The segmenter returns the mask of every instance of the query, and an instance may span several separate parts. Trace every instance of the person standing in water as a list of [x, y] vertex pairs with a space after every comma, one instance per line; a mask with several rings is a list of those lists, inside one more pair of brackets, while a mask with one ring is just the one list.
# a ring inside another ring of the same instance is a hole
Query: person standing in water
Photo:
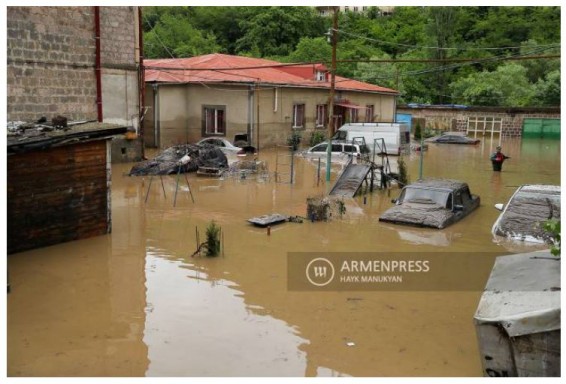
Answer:
[[509, 158], [509, 157], [505, 155], [501, 152], [501, 148], [502, 147], [498, 146], [496, 148], [496, 152], [495, 152], [491, 155], [490, 160], [492, 161], [493, 171], [495, 171], [500, 172], [502, 169], [502, 165], [505, 160]]

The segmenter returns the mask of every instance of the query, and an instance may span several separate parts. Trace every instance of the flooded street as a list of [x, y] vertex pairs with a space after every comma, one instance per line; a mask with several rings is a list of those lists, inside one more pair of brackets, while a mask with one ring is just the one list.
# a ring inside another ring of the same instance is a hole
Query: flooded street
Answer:
[[[114, 165], [112, 169], [112, 234], [11, 255], [7, 259], [12, 292], [7, 297], [7, 364], [9, 376], [482, 376], [482, 372], [473, 320], [482, 291], [415, 292], [411, 291], [299, 292], [287, 290], [287, 252], [468, 252], [505, 254], [532, 249], [494, 241], [490, 230], [499, 213], [492, 205], [506, 202], [520, 184], [560, 184], [560, 140], [503, 140], [503, 152], [509, 157], [500, 173], [492, 172], [489, 157], [496, 144], [486, 139], [477, 146], [431, 145], [424, 155], [423, 176], [459, 179], [468, 183], [473, 194], [481, 195], [481, 206], [468, 217], [444, 230], [405, 227], [377, 222], [379, 215], [392, 205], [390, 200], [398, 196], [398, 188], [374, 193], [346, 200], [346, 214], [329, 222], [285, 223], [271, 228], [271, 234], [246, 222], [247, 218], [272, 213], [306, 216], [306, 197], [323, 195], [330, 189], [341, 168], [334, 164], [331, 183], [325, 183], [324, 167], [317, 187], [317, 162], [297, 156], [294, 164], [295, 184], [275, 183], [273, 176], [277, 159], [274, 149], [260, 152], [259, 159], [269, 163], [270, 179], [230, 177], [223, 180], [187, 175], [194, 199], [192, 203], [184, 177], [180, 178], [176, 204], [173, 208], [177, 177], [163, 176], [164, 195], [159, 177], [154, 177], [148, 194], [149, 177], [124, 177], [133, 164]], [[195, 228], [199, 228], [201, 241], [211, 219], [222, 227], [225, 246], [224, 255], [216, 258], [191, 257], [196, 248]], [[419, 174], [419, 153], [407, 156], [409, 179], [416, 180]]]

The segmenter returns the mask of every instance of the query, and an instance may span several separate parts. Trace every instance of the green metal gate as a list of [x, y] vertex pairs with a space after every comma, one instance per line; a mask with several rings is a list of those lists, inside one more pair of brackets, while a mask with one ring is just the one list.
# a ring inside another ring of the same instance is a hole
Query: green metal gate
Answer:
[[527, 118], [523, 120], [522, 135], [523, 138], [539, 138], [556, 139], [560, 139], [560, 119], [545, 119]]

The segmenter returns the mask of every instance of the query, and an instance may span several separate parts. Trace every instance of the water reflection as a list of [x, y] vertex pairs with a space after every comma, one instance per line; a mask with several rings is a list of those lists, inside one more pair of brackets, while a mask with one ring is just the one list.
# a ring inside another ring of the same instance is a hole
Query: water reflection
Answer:
[[[238, 290], [236, 284], [226, 279], [219, 279], [182, 262], [164, 259], [161, 255], [148, 252], [147, 259], [148, 276], [147, 281], [148, 290], [147, 301], [152, 310], [147, 313], [144, 340], [149, 347], [149, 365], [146, 376], [302, 376], [305, 370], [305, 353], [300, 350], [300, 346], [308, 341], [298, 336], [296, 330], [284, 322], [265, 314], [257, 314], [263, 310], [261, 306], [245, 304], [244, 293]], [[212, 264], [219, 260], [209, 259]]]

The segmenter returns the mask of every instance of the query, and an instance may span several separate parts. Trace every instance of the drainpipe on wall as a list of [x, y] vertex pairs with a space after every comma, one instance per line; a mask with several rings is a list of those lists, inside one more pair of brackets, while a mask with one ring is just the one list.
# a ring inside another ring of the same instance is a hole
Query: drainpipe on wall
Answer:
[[252, 145], [253, 141], [253, 136], [254, 114], [254, 86], [253, 84], [249, 86], [248, 97], [248, 127], [247, 131], [248, 137], [248, 145]]
[[103, 122], [102, 96], [101, 71], [101, 65], [100, 32], [100, 7], [95, 5], [94, 9], [95, 23], [95, 65], [96, 87], [97, 118], [98, 122]]
[[141, 138], [141, 153], [142, 159], [145, 158], [145, 149], [144, 128], [145, 102], [145, 72], [143, 60], [144, 57], [143, 44], [142, 11], [142, 7], [138, 5], [138, 29], [139, 71], [138, 89], [140, 94], [139, 99], [140, 106], [139, 117], [139, 135]]
[[153, 97], [154, 119], [154, 143], [155, 147], [159, 148], [159, 139], [158, 141], [159, 135], [159, 115], [158, 94], [158, 84], [154, 84], [152, 85], [153, 89]]
[[[393, 111], [394, 109], [394, 113], [393, 120], [395, 122], [397, 122], [397, 95], [393, 100], [394, 106]], [[380, 104], [381, 106], [381, 103]], [[381, 111], [380, 112], [381, 114]]]

